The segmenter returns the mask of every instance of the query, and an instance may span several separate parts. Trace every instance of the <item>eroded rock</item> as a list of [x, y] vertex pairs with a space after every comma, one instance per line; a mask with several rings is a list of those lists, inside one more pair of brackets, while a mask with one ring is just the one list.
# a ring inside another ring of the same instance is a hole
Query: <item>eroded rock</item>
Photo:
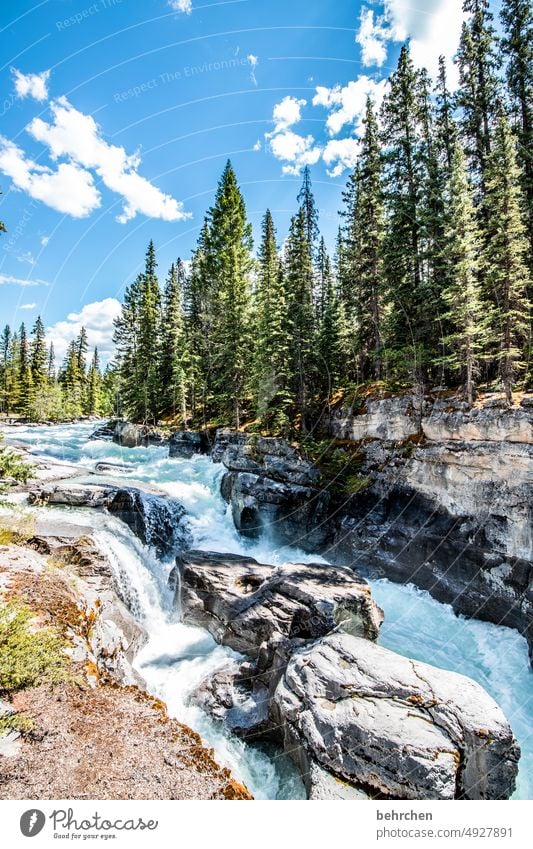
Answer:
[[337, 777], [393, 798], [406, 799], [508, 799], [514, 789], [520, 751], [510, 727], [498, 705], [482, 688], [468, 678], [402, 657], [369, 641], [343, 633], [327, 636], [293, 655], [274, 694], [273, 713], [284, 732], [284, 744], [303, 773], [314, 761]]

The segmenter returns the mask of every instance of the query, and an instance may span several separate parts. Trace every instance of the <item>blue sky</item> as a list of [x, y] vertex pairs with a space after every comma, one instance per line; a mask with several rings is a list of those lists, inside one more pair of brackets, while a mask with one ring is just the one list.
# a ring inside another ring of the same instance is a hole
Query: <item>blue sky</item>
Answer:
[[1, 56], [0, 143], [0, 216], [9, 229], [0, 240], [0, 322], [18, 326], [23, 319], [31, 325], [40, 312], [59, 355], [84, 322], [92, 344], [97, 343], [104, 354], [111, 352], [112, 321], [124, 288], [140, 269], [148, 240], [154, 238], [162, 276], [176, 256], [188, 259], [227, 157], [233, 160], [256, 236], [265, 208], [272, 208], [281, 242], [296, 204], [302, 166], [310, 164], [324, 235], [333, 247], [342, 190], [354, 160], [360, 116], [368, 92], [379, 101], [403, 40], [410, 37], [414, 59], [434, 71], [438, 52], [454, 55], [460, 30], [461, 0], [334, 0], [230, 0], [216, 3], [192, 0], [21, 0], [3, 5], [0, 15]]

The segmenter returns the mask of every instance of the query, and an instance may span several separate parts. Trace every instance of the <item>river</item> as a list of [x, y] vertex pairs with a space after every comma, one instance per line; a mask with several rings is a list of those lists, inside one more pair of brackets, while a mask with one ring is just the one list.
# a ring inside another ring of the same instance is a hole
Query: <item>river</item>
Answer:
[[[205, 630], [182, 624], [166, 582], [172, 564], [159, 561], [153, 552], [142, 545], [123, 523], [101, 512], [69, 508], [33, 508], [36, 512], [58, 509], [65, 520], [91, 525], [108, 554], [130, 607], [149, 633], [149, 640], [134, 662], [150, 692], [166, 701], [170, 714], [195, 729], [216, 753], [218, 761], [227, 765], [258, 799], [305, 798], [304, 788], [289, 759], [275, 747], [251, 746], [230, 735], [198, 708], [188, 703], [188, 696], [202, 680], [234, 654], [229, 649], [218, 646]], [[386, 613], [378, 642], [396, 652], [469, 676], [483, 686], [499, 703], [510, 723], [522, 749], [517, 787], [514, 798], [533, 799], [533, 676], [529, 664], [526, 640], [515, 630], [456, 616], [450, 606], [441, 604], [411, 585], [403, 586], [384, 580], [370, 581], [375, 598]], [[132, 468], [119, 476], [126, 484], [149, 483], [179, 499], [188, 512], [195, 548], [249, 555], [264, 563], [305, 562], [321, 560], [293, 548], [276, 546], [266, 531], [258, 542], [239, 537], [219, 490], [223, 467], [212, 463], [209, 457], [197, 456], [189, 460], [168, 458], [168, 446], [126, 449], [109, 442], [89, 440], [95, 424], [5, 428], [6, 438], [29, 446], [34, 452], [80, 466], [80, 481], [102, 460], [127, 464]]]

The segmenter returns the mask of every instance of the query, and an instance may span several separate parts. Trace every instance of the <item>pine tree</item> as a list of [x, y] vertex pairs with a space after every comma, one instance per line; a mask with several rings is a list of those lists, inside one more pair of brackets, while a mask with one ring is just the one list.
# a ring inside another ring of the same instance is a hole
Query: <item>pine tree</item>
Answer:
[[206, 416], [206, 401], [210, 393], [211, 384], [212, 340], [212, 329], [214, 317], [214, 276], [209, 224], [207, 216], [203, 223], [191, 263], [191, 270], [185, 282], [184, 304], [185, 324], [189, 363], [188, 374], [190, 405], [193, 418], [197, 416], [198, 410], [202, 411], [202, 422]]
[[457, 93], [457, 103], [461, 111], [461, 124], [466, 144], [466, 149], [470, 164], [476, 175], [482, 194], [484, 190], [486, 162], [491, 150], [491, 126], [499, 94], [498, 70], [499, 62], [496, 51], [496, 36], [492, 22], [493, 16], [489, 9], [489, 0], [463, 0], [463, 10], [469, 17], [463, 24], [457, 59], [460, 76], [460, 87]]
[[423, 369], [427, 353], [424, 349], [424, 332], [428, 313], [434, 306], [427, 303], [427, 294], [424, 284], [424, 258], [423, 231], [426, 199], [424, 194], [428, 182], [426, 142], [423, 121], [426, 98], [423, 74], [414, 67], [408, 48], [404, 46], [401, 50], [397, 68], [390, 78], [390, 86], [382, 108], [382, 142], [385, 152], [385, 167], [384, 180], [387, 215], [383, 254], [388, 306], [387, 332], [387, 355], [392, 368], [398, 373], [409, 374], [418, 385], [423, 381]]
[[100, 370], [100, 365], [97, 347], [95, 347], [91, 363], [87, 375], [87, 402], [85, 411], [87, 415], [99, 415], [102, 411], [102, 378]]
[[256, 290], [256, 330], [254, 366], [254, 385], [257, 413], [260, 419], [270, 428], [279, 432], [287, 429], [289, 398], [287, 392], [288, 364], [287, 311], [285, 285], [282, 266], [279, 260], [275, 228], [271, 213], [268, 209], [262, 223], [262, 237], [258, 258]]
[[439, 72], [435, 91], [436, 95], [436, 136], [437, 142], [444, 154], [444, 158], [448, 176], [451, 171], [454, 148], [457, 140], [457, 127], [453, 115], [453, 98], [448, 86], [446, 63], [445, 57], [441, 55], [439, 58]]
[[521, 182], [528, 213], [528, 226], [530, 249], [530, 264], [533, 269], [533, 11], [530, 0], [502, 0], [501, 18], [505, 34], [501, 44], [504, 57], [507, 61], [506, 74], [512, 114], [519, 142], [518, 149], [518, 162], [522, 169]]
[[10, 385], [9, 376], [10, 358], [12, 339], [11, 328], [6, 324], [0, 338], [0, 411], [8, 416], [12, 402], [10, 395]]
[[80, 337], [70, 342], [66, 353], [60, 377], [60, 381], [64, 397], [64, 413], [67, 420], [77, 419], [82, 416], [84, 409], [84, 376], [80, 370]]
[[495, 130], [493, 147], [487, 163], [485, 218], [487, 222], [486, 240], [484, 252], [485, 279], [495, 305], [493, 332], [499, 343], [496, 357], [507, 401], [512, 403], [512, 389], [518, 378], [524, 371], [530, 356], [531, 330], [530, 305], [527, 293], [531, 280], [526, 261], [528, 247], [526, 231], [522, 218], [520, 176], [513, 135], [506, 116], [501, 113]]
[[17, 402], [17, 409], [23, 418], [29, 418], [32, 407], [34, 396], [34, 391], [30, 359], [29, 345], [25, 326], [22, 322], [20, 329], [19, 368], [19, 392]]
[[33, 384], [36, 392], [42, 391], [48, 380], [48, 352], [46, 342], [46, 338], [44, 325], [39, 315], [32, 330], [32, 340], [30, 348], [31, 353], [30, 362]]
[[51, 341], [49, 349], [47, 369], [47, 378], [49, 383], [52, 383], [56, 381], [55, 353], [54, 345]]
[[321, 306], [317, 344], [317, 367], [318, 386], [320, 393], [329, 400], [334, 388], [338, 385], [342, 370], [341, 341], [341, 314], [340, 305], [336, 289], [333, 271], [330, 259], [325, 249], [325, 244], [320, 244], [322, 291]]
[[186, 286], [186, 274], [182, 260], [178, 259], [177, 264], [172, 264], [165, 287], [161, 329], [160, 333], [161, 341], [161, 352], [160, 375], [162, 391], [162, 409], [171, 411], [174, 416], [179, 412], [183, 425], [187, 428], [187, 386], [188, 352], [185, 334], [183, 310], [183, 296]]
[[306, 414], [310, 391], [313, 383], [315, 361], [314, 354], [315, 328], [313, 302], [313, 269], [311, 251], [307, 236], [307, 224], [303, 207], [300, 207], [298, 214], [292, 218], [285, 248], [284, 269], [286, 282], [290, 364], [290, 386], [292, 396], [295, 400], [297, 415], [303, 431], [307, 430]]
[[231, 162], [228, 161], [218, 186], [214, 205], [210, 212], [210, 232], [214, 262], [213, 279], [214, 309], [212, 335], [212, 380], [215, 410], [220, 414], [232, 417], [238, 428], [241, 422], [243, 404], [246, 400], [247, 384], [251, 369], [250, 276], [252, 268], [252, 244], [251, 225], [247, 222], [245, 205]]
[[372, 101], [368, 98], [363, 122], [364, 130], [361, 142], [361, 151], [353, 178], [353, 188], [347, 188], [349, 230], [348, 253], [351, 276], [352, 300], [356, 350], [359, 362], [359, 373], [363, 380], [371, 376], [378, 379], [381, 375], [382, 324], [384, 281], [383, 267], [384, 211], [382, 179], [383, 163], [378, 127]]
[[142, 275], [138, 275], [134, 282], [126, 288], [122, 305], [121, 313], [115, 320], [114, 342], [116, 347], [117, 370], [118, 380], [118, 393], [120, 400], [120, 405], [126, 415], [135, 420], [143, 415], [139, 399], [142, 376], [140, 368], [138, 355], [139, 339], [139, 300], [142, 281]]
[[145, 271], [142, 277], [139, 295], [139, 326], [137, 355], [140, 372], [142, 376], [139, 399], [138, 418], [145, 422], [149, 421], [156, 422], [160, 411], [161, 399], [160, 393], [158, 351], [158, 336], [161, 323], [161, 294], [158, 279], [156, 273], [157, 263], [153, 241], [150, 241], [146, 255]]
[[453, 151], [447, 203], [447, 217], [446, 250], [450, 283], [443, 293], [443, 299], [448, 311], [443, 317], [452, 330], [442, 341], [446, 354], [440, 360], [452, 373], [459, 372], [464, 377], [466, 395], [469, 405], [473, 403], [475, 379], [479, 372], [479, 365], [488, 341], [488, 316], [487, 305], [482, 302], [479, 279], [479, 264], [480, 242], [473, 192], [468, 179], [465, 158], [461, 147], [457, 143]]
[[305, 219], [306, 235], [312, 257], [315, 258], [319, 236], [318, 213], [312, 189], [309, 166], [305, 166], [303, 172], [303, 179], [302, 186], [297, 197], [297, 201], [303, 210]]

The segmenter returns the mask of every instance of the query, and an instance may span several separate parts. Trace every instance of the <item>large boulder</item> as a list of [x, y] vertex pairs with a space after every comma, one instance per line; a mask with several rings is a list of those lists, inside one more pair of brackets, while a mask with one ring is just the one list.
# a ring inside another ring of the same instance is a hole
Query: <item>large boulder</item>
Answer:
[[116, 487], [85, 484], [79, 484], [63, 482], [44, 485], [29, 492], [28, 499], [30, 504], [46, 504], [73, 507], [104, 507], [114, 495], [117, 489]]
[[191, 537], [187, 522], [185, 509], [180, 502], [173, 498], [144, 492], [131, 488], [118, 489], [114, 496], [107, 504], [108, 511], [124, 522], [143, 543], [154, 548], [159, 557], [166, 558], [190, 547]]
[[399, 799], [508, 799], [514, 790], [520, 752], [509, 725], [497, 704], [481, 687], [466, 677], [400, 656], [369, 641], [344, 633], [334, 633], [293, 654], [276, 689], [271, 710], [284, 735], [284, 744], [305, 777], [315, 762], [338, 778], [366, 788], [369, 792]]
[[156, 428], [124, 421], [118, 421], [114, 428], [112, 440], [123, 447], [129, 448], [152, 445], [158, 445], [167, 441], [168, 437]]
[[256, 659], [275, 644], [278, 649], [283, 640], [299, 645], [308, 640], [317, 638], [340, 626], [346, 631], [376, 640], [383, 617], [381, 610], [372, 599], [369, 585], [349, 568], [324, 564], [285, 564], [278, 566], [264, 565], [249, 557], [211, 552], [189, 551], [179, 557], [176, 566], [181, 578], [181, 599], [184, 621], [207, 628], [218, 642]]
[[331, 529], [327, 521], [330, 498], [329, 492], [320, 488], [320, 472], [312, 463], [304, 459], [295, 447], [278, 438], [251, 436], [223, 428], [217, 432], [212, 453], [213, 460], [222, 462], [228, 471], [221, 480], [221, 493], [230, 504], [235, 527], [244, 535], [257, 538], [266, 527], [281, 543], [297, 545], [307, 550], [314, 550], [328, 539]]
[[218, 642], [246, 655], [247, 660], [234, 660], [203, 683], [194, 695], [195, 701], [216, 718], [223, 721], [237, 735], [251, 739], [271, 733], [272, 724], [269, 708], [275, 688], [292, 653], [302, 646], [338, 628], [375, 640], [384, 615], [372, 599], [369, 586], [350, 569], [322, 564], [286, 564], [276, 567], [264, 565], [243, 556], [192, 551], [181, 557], [171, 578], [173, 585], [180, 588], [184, 622], [207, 628]]
[[188, 459], [197, 454], [208, 454], [210, 450], [210, 444], [207, 432], [203, 431], [200, 432], [179, 430], [173, 433], [169, 441], [169, 457], [178, 457]]

